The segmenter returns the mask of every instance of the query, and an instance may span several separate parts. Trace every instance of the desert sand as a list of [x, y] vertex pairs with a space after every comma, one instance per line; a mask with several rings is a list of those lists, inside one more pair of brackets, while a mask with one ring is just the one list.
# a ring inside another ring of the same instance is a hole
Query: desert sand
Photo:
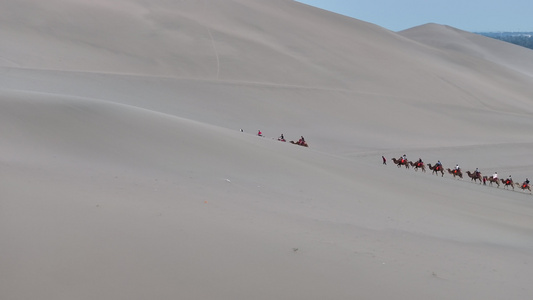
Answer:
[[[60, 0], [4, 0], [0, 6], [0, 299], [529, 299], [533, 294], [533, 197], [529, 191], [473, 183], [466, 175], [461, 179], [397, 167], [390, 160], [406, 153], [409, 160], [441, 161], [446, 169], [459, 164], [464, 171], [479, 168], [483, 175], [512, 176], [517, 183], [533, 176], [533, 51], [443, 25], [429, 24], [398, 32], [288, 0], [104, 1]], [[309, 149], [276, 140], [282, 132], [288, 141], [305, 136]]]

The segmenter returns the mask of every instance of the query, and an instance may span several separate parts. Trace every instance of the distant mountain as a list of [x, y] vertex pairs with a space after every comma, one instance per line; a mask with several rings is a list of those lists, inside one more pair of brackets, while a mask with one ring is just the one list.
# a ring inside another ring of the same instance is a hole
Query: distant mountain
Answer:
[[533, 32], [475, 32], [478, 34], [496, 39], [511, 43], [531, 49], [533, 49]]

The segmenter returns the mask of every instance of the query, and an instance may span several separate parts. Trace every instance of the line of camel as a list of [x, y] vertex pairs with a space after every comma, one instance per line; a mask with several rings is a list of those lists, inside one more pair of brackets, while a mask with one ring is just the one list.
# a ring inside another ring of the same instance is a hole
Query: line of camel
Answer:
[[[301, 136], [301, 138], [297, 141], [292, 141], [291, 139], [290, 143], [293, 144], [305, 147], [309, 147], [303, 136]], [[278, 141], [285, 142], [286, 142], [286, 140], [284, 136], [284, 134], [281, 134], [279, 138], [278, 136]], [[262, 130], [258, 130], [257, 136], [264, 137], [264, 136], [261, 131]], [[242, 128], [240, 131], [243, 132], [244, 132]]]
[[[500, 188], [500, 181], [504, 186], [505, 189], [510, 187], [514, 190], [515, 185], [522, 190], [529, 190], [531, 193], [531, 188], [529, 183], [525, 180], [522, 184], [518, 183], [513, 183], [513, 180], [509, 178], [505, 179], [498, 179], [491, 176], [481, 176], [481, 172], [475, 172], [466, 171], [466, 173], [471, 180], [472, 181], [477, 182], [478, 179], [480, 184], [488, 181], [490, 186], [494, 183]], [[455, 178], [456, 177], [463, 178], [463, 174], [461, 170], [454, 169], [454, 170], [449, 168], [445, 169], [442, 165], [431, 165], [429, 162], [427, 165], [432, 172], [432, 174], [438, 175], [439, 172], [443, 178], [445, 170]], [[403, 159], [392, 158], [391, 160], [399, 167], [404, 166], [407, 168], [413, 167], [415, 171], [422, 170], [422, 172], [426, 172], [425, 164], [422, 162], [414, 162]]]

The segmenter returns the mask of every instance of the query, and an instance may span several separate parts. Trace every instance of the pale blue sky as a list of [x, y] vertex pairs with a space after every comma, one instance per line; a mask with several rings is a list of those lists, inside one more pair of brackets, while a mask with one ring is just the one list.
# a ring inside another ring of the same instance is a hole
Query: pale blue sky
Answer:
[[422, 0], [367, 0], [363, 1], [351, 0], [297, 0], [300, 2], [378, 25], [393, 31], [398, 31], [428, 23], [434, 23], [452, 26], [462, 30], [474, 32], [485, 31], [533, 31], [533, 0], [484, 0], [442, 0], [438, 1]]

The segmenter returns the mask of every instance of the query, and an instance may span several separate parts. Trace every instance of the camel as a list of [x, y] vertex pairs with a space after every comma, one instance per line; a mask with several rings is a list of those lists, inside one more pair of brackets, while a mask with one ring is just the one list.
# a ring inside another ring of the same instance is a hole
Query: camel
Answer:
[[458, 170], [452, 170], [449, 168], [447, 168], [448, 173], [453, 175], [455, 179], [455, 176], [457, 176], [461, 178], [463, 178], [462, 173], [460, 169]]
[[501, 182], [504, 184], [504, 188], [506, 188], [510, 186], [513, 188], [514, 191], [514, 187], [513, 180], [511, 179], [501, 179]]
[[522, 190], [526, 190], [526, 189], [530, 191], [531, 194], [531, 189], [529, 184], [525, 182], [521, 183], [523, 184], [515, 183], [517, 187], [521, 188]]
[[494, 177], [490, 176], [491, 177], [485, 176], [483, 176], [484, 179], [490, 183], [488, 184], [492, 186], [492, 183], [496, 183], [499, 188], [499, 186], [500, 185], [498, 179], [494, 179]]
[[441, 172], [441, 177], [443, 177], [444, 173], [442, 165], [438, 166], [433, 166], [429, 163], [428, 162], [428, 166], [431, 171], [432, 169], [432, 174], [435, 173], [435, 175], [438, 175], [438, 172]]
[[409, 168], [410, 163], [409, 161], [400, 159], [392, 158], [392, 161], [399, 167], [401, 167], [403, 165], [407, 168]]
[[470, 180], [476, 182], [476, 180], [479, 180], [481, 185], [482, 181], [482, 177], [480, 172], [473, 172], [473, 173], [469, 171], [466, 171], [467, 175], [472, 179]]
[[419, 167], [423, 172], [426, 172], [425, 166], [423, 162], [411, 162], [410, 160], [409, 164], [413, 167], [415, 171], [418, 171]]
[[293, 144], [305, 147], [309, 147], [307, 143], [308, 142], [300, 142], [290, 141], [291, 144]]

